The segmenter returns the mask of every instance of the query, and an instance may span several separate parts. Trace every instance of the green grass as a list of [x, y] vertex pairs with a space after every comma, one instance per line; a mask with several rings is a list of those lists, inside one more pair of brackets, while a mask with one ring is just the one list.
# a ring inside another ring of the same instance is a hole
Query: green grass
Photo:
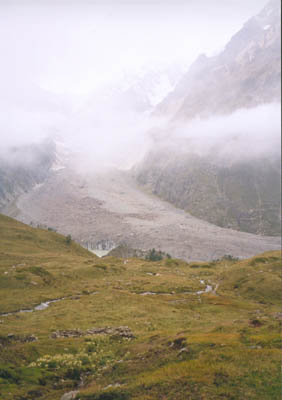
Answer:
[[[98, 258], [73, 242], [68, 243], [65, 237], [45, 230], [35, 229], [0, 215], [0, 313], [33, 307], [43, 301], [65, 297], [62, 301], [52, 303], [46, 310], [0, 316], [0, 400], [60, 399], [63, 394], [79, 387], [79, 399], [84, 400], [131, 399], [135, 400], [232, 399], [279, 399], [281, 392], [281, 322], [277, 317], [281, 304], [280, 289], [281, 253], [269, 252], [248, 260], [238, 261], [227, 258], [211, 263], [189, 263], [173, 259], [151, 262], [132, 258], [126, 263], [114, 257]], [[79, 329], [83, 331], [93, 327], [107, 327], [128, 326], [136, 337], [130, 340], [113, 335], [100, 335], [53, 339], [49, 336], [56, 330]], [[194, 294], [206, 287], [199, 280], [217, 287], [217, 292], [200, 295]], [[38, 341], [26, 343], [23, 338], [32, 334], [38, 337]], [[153, 292], [157, 295], [140, 295], [145, 292]], [[17, 336], [17, 341], [9, 337], [11, 333]]]

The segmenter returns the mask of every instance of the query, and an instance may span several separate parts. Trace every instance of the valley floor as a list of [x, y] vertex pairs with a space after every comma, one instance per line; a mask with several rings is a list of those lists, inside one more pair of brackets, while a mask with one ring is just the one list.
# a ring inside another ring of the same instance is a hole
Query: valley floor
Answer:
[[188, 260], [207, 260], [216, 259], [228, 254], [237, 257], [249, 257], [264, 251], [280, 249], [280, 237], [265, 237], [221, 228], [196, 218], [166, 202], [142, 190], [126, 172], [115, 170], [90, 174], [77, 174], [69, 166], [55, 172], [45, 182], [19, 198], [14, 209], [6, 209], [6, 213], [26, 223], [43, 224], [48, 227], [54, 228], [64, 234], [71, 234], [73, 238], [85, 246], [97, 247], [102, 243], [109, 247], [121, 244], [125, 244], [133, 248], [148, 250], [154, 247], [176, 257]]
[[[109, 257], [101, 259], [60, 235], [40, 229], [35, 229], [0, 215], [0, 286], [1, 290], [0, 315], [0, 400], [63, 400], [71, 398], [66, 393], [77, 392], [76, 398], [82, 400], [183, 400], [248, 399], [279, 400], [281, 393], [281, 252], [268, 252], [240, 262], [229, 257], [216, 262], [186, 262], [174, 259], [151, 262], [134, 258], [126, 260]], [[62, 299], [30, 312], [15, 312], [21, 309], [31, 309], [41, 303], [54, 299]]]

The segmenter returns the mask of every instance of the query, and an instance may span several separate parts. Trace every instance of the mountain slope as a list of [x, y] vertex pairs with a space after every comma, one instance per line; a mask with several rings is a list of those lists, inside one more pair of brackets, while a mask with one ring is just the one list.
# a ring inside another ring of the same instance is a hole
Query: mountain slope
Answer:
[[230, 254], [236, 257], [247, 257], [264, 251], [280, 249], [280, 238], [258, 236], [235, 231], [230, 229], [223, 229], [200, 220], [158, 198], [147, 193], [139, 187], [127, 172], [113, 169], [97, 172], [79, 173], [74, 171], [69, 163], [64, 169], [56, 171], [40, 186], [19, 197], [16, 203], [18, 212], [16, 218], [26, 223], [41, 224], [55, 229], [64, 234], [70, 234], [83, 245], [92, 249], [110, 249], [121, 244], [125, 244], [134, 249], [148, 250], [154, 248], [186, 260], [193, 260], [198, 259], [209, 260], [221, 257], [226, 254]]
[[280, 54], [281, 48], [281, 19], [280, 2], [276, 0], [271, 0], [261, 13], [249, 20], [238, 33], [234, 35], [223, 51], [219, 55], [209, 58], [204, 55], [200, 56], [180, 81], [173, 92], [168, 95], [157, 107], [155, 111], [156, 115], [169, 115], [177, 120], [182, 119], [189, 119], [197, 117], [205, 118], [217, 114], [228, 114], [238, 109], [254, 107], [260, 104], [281, 101], [281, 58]]
[[5, 206], [13, 205], [13, 201], [21, 194], [29, 190], [37, 184], [42, 183], [47, 177], [56, 158], [55, 151], [55, 144], [51, 141], [47, 140], [40, 144], [36, 144], [20, 146], [10, 148], [3, 152], [0, 152], [0, 210], [3, 210]]
[[199, 218], [219, 226], [262, 235], [274, 235], [278, 236], [281, 234], [280, 195], [280, 158], [258, 158], [250, 161], [246, 160], [223, 164], [211, 157], [203, 157], [191, 154], [181, 155], [170, 151], [164, 153], [157, 151], [150, 153], [140, 165], [136, 166], [133, 173], [137, 182], [150, 190], [154, 194]]
[[262, 235], [281, 235], [281, 193], [280, 189], [281, 165], [280, 142], [281, 60], [281, 19], [280, 2], [272, 0], [259, 14], [248, 21], [238, 33], [234, 35], [223, 51], [216, 56], [209, 58], [203, 55], [199, 57], [173, 91], [156, 107], [155, 115], [166, 117], [171, 120], [152, 134], [155, 146], [142, 162], [134, 168], [133, 174], [138, 182], [154, 194], [199, 218], [221, 226]]

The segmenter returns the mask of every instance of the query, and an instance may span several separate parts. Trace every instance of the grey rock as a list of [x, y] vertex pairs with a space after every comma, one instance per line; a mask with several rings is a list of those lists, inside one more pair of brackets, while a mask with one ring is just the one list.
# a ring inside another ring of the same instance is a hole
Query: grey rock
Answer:
[[102, 334], [106, 335], [117, 336], [129, 339], [131, 339], [135, 337], [131, 331], [128, 326], [120, 326], [118, 327], [94, 327], [89, 329], [85, 331], [79, 330], [81, 329], [63, 330], [58, 330], [54, 332], [51, 334], [51, 338], [55, 339], [60, 338], [76, 337], [80, 337], [88, 335], [97, 335]]
[[189, 349], [186, 347], [185, 347], [181, 349], [180, 350], [177, 355], [179, 357], [180, 357], [189, 353]]
[[72, 400], [77, 398], [77, 393], [78, 395], [79, 391], [72, 391], [67, 393], [66, 393], [62, 396], [60, 400]]

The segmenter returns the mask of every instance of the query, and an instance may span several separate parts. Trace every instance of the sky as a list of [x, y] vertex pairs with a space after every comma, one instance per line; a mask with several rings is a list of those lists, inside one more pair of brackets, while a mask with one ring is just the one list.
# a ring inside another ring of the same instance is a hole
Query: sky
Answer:
[[230, 39], [250, 17], [258, 13], [266, 3], [267, 0], [110, 0], [0, 0], [0, 50], [2, 55], [0, 69], [0, 83], [4, 92], [9, 91], [13, 96], [13, 88], [25, 90], [28, 85], [37, 85], [54, 93], [79, 95], [89, 93], [105, 83], [117, 80], [125, 73], [139, 73], [144, 67], [174, 64], [188, 66], [201, 53], [212, 55], [220, 51]]
[[[218, 54], [248, 19], [259, 13], [267, 2], [265, 0], [93, 0], [0, 0], [0, 52], [1, 56], [0, 71], [0, 131], [2, 148], [40, 140], [49, 135], [57, 134], [66, 140], [71, 148], [81, 151], [86, 161], [98, 165], [111, 163], [128, 167], [136, 161], [136, 154], [142, 155], [153, 145], [147, 132], [151, 129], [151, 121], [119, 104], [102, 102], [103, 87], [117, 84], [127, 76], [141, 75], [147, 70], [163, 70], [174, 65], [187, 70], [189, 66], [200, 54], [205, 53], [209, 56]], [[248, 122], [250, 118], [243, 113], [233, 119], [215, 121], [212, 127], [213, 134], [220, 130], [219, 138], [223, 133], [221, 127], [240, 120]], [[208, 130], [206, 126], [195, 124], [195, 128], [199, 135]], [[276, 122], [279, 111], [275, 105], [273, 113]], [[256, 124], [250, 130], [256, 133]], [[273, 131], [278, 132], [275, 124]], [[256, 113], [253, 120], [258, 120]], [[270, 110], [265, 109], [269, 116]]]

